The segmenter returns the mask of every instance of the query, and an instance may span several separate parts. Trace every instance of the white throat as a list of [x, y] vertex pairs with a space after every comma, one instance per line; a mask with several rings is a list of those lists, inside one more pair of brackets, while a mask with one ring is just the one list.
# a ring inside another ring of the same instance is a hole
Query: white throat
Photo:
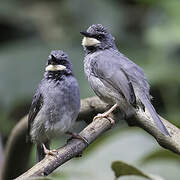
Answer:
[[85, 46], [92, 46], [102, 43], [100, 41], [95, 38], [88, 37], [84, 37], [82, 41], [82, 45]]

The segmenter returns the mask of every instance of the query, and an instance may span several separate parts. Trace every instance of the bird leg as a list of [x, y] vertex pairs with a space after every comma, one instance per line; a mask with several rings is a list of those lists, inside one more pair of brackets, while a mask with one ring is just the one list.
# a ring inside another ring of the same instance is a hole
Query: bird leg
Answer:
[[115, 104], [107, 111], [101, 114], [97, 114], [93, 119], [93, 121], [94, 121], [99, 118], [107, 118], [110, 122], [112, 125], [116, 122], [109, 116], [116, 108], [118, 106], [117, 103]]
[[47, 149], [45, 145], [43, 144], [42, 144], [44, 151], [44, 152], [46, 155], [50, 155], [54, 156], [57, 155], [57, 150], [54, 149], [52, 150]]

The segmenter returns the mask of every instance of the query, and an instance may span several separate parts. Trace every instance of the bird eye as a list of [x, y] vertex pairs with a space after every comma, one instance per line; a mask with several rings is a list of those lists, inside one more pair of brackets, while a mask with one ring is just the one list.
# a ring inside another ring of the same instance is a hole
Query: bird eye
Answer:
[[97, 37], [98, 39], [102, 39], [102, 35], [98, 35]]
[[61, 60], [60, 63], [62, 65], [66, 65], [67, 63], [67, 61], [65, 60]]
[[99, 34], [99, 36], [98, 34], [96, 38], [99, 40], [100, 40], [105, 36], [103, 34]]

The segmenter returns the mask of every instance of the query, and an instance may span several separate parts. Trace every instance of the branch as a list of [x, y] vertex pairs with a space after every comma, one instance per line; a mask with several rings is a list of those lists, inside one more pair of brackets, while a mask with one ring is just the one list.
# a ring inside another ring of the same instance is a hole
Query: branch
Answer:
[[[2, 171], [0, 179], [4, 180], [9, 179], [13, 179], [24, 172], [25, 169], [27, 169], [27, 162], [29, 161], [32, 144], [33, 143], [29, 142], [26, 143], [27, 123], [27, 117], [24, 117], [15, 127], [11, 133], [11, 134], [8, 140], [5, 151], [5, 155], [4, 162], [2, 167]], [[23, 154], [23, 155], [20, 154], [24, 153]]]
[[[72, 158], [77, 156], [82, 153], [83, 150], [87, 148], [87, 145], [81, 140], [76, 139], [72, 139], [63, 147], [59, 149], [56, 157], [54, 156], [46, 156], [44, 159], [34, 166], [32, 168], [16, 179], [17, 180], [25, 179], [34, 176], [45, 176], [49, 174], [53, 171], [58, 167], [66, 162]], [[102, 119], [98, 119], [97, 121], [93, 122], [84, 129], [80, 134], [82, 136], [86, 138], [89, 143], [91, 143], [98, 137], [111, 127], [111, 125], [108, 119], [104, 118]]]
[[[180, 129], [175, 126], [169, 122], [162, 118], [161, 118], [164, 124], [167, 128], [171, 136], [166, 136], [157, 128], [152, 119], [148, 116], [147, 111], [145, 115], [145, 113], [139, 109], [137, 111], [134, 119], [128, 119], [127, 121], [129, 125], [137, 126], [142, 128], [154, 137], [161, 146], [174, 152], [180, 155]], [[47, 175], [49, 174], [58, 167], [72, 158], [76, 156], [84, 150], [87, 146], [81, 140], [73, 139], [67, 143], [64, 147], [58, 149], [57, 157], [49, 156], [44, 159], [29, 170], [16, 179], [22, 179], [33, 176], [40, 175]], [[96, 97], [91, 97], [93, 98], [88, 98], [81, 101], [81, 110], [77, 120], [85, 120], [88, 124], [96, 114], [100, 112], [104, 112], [107, 108], [105, 104]], [[87, 139], [90, 144], [98, 137], [111, 127], [110, 122], [105, 118], [99, 119], [93, 122], [86, 127], [80, 134]], [[116, 121], [121, 118], [120, 114], [116, 113], [114, 117]], [[23, 127], [26, 128], [26, 126]]]
[[161, 120], [168, 130], [170, 134], [170, 136], [165, 136], [167, 135], [162, 134], [158, 127], [154, 124], [154, 122], [152, 118], [146, 116], [145, 113], [139, 110], [139, 111], [136, 112], [136, 117], [135, 115], [136, 120], [136, 124], [134, 125], [138, 126], [142, 128], [155, 138], [159, 144], [161, 146], [172, 151], [172, 152], [176, 153], [180, 155], [180, 129], [178, 128], [174, 125], [170, 123], [170, 122], [159, 116]]
[[[0, 179], [4, 180], [9, 179], [13, 179], [23, 173], [26, 169], [25, 167], [27, 166], [28, 160], [27, 158], [29, 158], [32, 144], [30, 142], [26, 142], [27, 128], [27, 116], [26, 116], [20, 120], [11, 133], [6, 146], [4, 162], [2, 166], [2, 171], [0, 175]], [[92, 119], [97, 113], [102, 112], [105, 110], [107, 105], [103, 103], [100, 101], [96, 101], [97, 97], [93, 97], [91, 98], [87, 98], [83, 100], [81, 100], [81, 107], [80, 112], [78, 117], [78, 121], [85, 120], [85, 122], [89, 124], [92, 120]], [[19, 156], [23, 153], [23, 156]]]
[[[171, 151], [180, 155], [180, 129], [168, 121], [161, 117], [160, 117], [164, 125], [165, 125], [169, 132], [171, 136], [170, 137], [165, 135], [161, 133], [160, 129], [158, 128], [154, 122], [154, 121], [148, 113], [149, 112], [144, 113], [143, 110], [139, 109], [138, 109], [134, 117], [126, 120], [129, 125], [131, 126], [135, 126], [139, 127], [143, 129], [147, 132], [154, 137], [159, 144], [161, 146], [164, 148], [171, 150]], [[102, 112], [104, 112], [107, 108], [103, 102], [97, 97], [91, 97], [93, 98], [88, 98], [89, 104], [88, 102], [89, 106], [86, 108], [90, 111], [91, 109], [98, 110]], [[121, 115], [119, 114], [118, 114], [115, 116], [115, 120], [122, 119]], [[84, 101], [81, 102], [85, 103], [86, 102], [86, 98]]]

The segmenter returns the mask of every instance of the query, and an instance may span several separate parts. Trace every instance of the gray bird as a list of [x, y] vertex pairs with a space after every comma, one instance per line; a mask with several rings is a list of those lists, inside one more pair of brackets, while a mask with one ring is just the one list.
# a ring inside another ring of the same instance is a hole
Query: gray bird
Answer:
[[59, 136], [69, 131], [74, 123], [78, 115], [80, 107], [80, 98], [78, 82], [74, 76], [72, 70], [72, 65], [67, 54], [60, 50], [51, 51], [50, 55], [49, 55], [45, 70], [44, 77], [39, 84], [33, 98], [29, 113], [28, 122], [28, 133], [32, 141], [37, 144], [37, 161], [42, 160], [47, 153], [53, 155], [55, 152], [55, 150], [51, 151], [49, 149], [49, 143], [52, 138]]
[[[169, 135], [168, 131], [160, 119], [153, 106], [151, 103], [151, 97], [149, 92], [150, 88], [146, 78], [142, 69], [137, 65], [122, 54], [118, 50], [116, 46], [114, 41], [114, 37], [100, 24], [90, 26], [86, 31], [80, 32], [84, 37], [82, 43], [85, 53], [84, 66], [84, 70], [91, 87], [99, 98], [105, 102], [112, 106], [108, 111], [102, 114], [98, 114], [94, 119], [101, 117], [105, 117], [109, 118], [109, 114], [118, 107], [125, 116], [128, 117], [134, 114], [137, 108], [141, 108], [144, 112], [148, 112], [154, 121], [157, 126], [165, 135]], [[113, 119], [110, 119], [112, 122], [113, 124]]]

